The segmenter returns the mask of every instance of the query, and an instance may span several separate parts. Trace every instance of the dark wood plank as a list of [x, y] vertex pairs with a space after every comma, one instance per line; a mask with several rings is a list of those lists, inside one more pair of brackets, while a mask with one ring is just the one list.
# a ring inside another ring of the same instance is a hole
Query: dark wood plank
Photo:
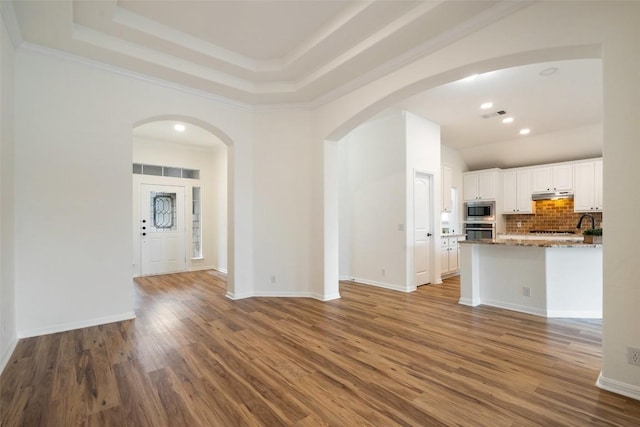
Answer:
[[640, 402], [598, 389], [594, 384], [600, 371], [601, 355], [601, 321], [547, 319], [490, 307], [471, 308], [457, 304], [460, 283], [454, 276], [438, 286], [424, 286], [409, 295], [350, 282], [341, 283], [341, 299], [327, 302], [301, 298], [253, 298], [234, 302], [225, 297], [225, 277], [218, 272], [197, 272], [136, 279], [136, 320], [21, 340], [0, 379], [0, 425], [5, 426], [37, 425], [138, 426], [205, 425], [236, 426], [456, 425], [469, 426], [593, 425], [612, 426], [640, 426]]

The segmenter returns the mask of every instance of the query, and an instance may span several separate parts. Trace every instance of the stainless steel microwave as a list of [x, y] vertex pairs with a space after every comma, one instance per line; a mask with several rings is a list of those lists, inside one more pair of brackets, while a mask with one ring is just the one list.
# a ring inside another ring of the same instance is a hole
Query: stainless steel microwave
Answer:
[[466, 202], [464, 206], [465, 206], [465, 222], [474, 221], [495, 221], [495, 202], [491, 201], [480, 201], [476, 202]]

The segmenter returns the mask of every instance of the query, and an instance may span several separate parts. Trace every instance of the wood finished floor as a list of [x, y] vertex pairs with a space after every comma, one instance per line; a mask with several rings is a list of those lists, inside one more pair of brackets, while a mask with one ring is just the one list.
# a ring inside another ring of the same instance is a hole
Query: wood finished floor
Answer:
[[600, 390], [595, 385], [601, 362], [601, 325], [600, 321], [551, 320], [488, 307], [473, 308], [458, 305], [459, 283], [456, 278], [407, 294], [351, 283], [341, 284], [342, 299], [329, 302], [294, 298], [257, 298], [235, 301], [225, 299], [225, 278], [210, 271], [142, 278], [136, 281], [136, 320], [21, 340], [0, 379], [1, 426], [246, 426], [354, 426], [358, 425], [453, 426], [640, 426], [640, 402]]

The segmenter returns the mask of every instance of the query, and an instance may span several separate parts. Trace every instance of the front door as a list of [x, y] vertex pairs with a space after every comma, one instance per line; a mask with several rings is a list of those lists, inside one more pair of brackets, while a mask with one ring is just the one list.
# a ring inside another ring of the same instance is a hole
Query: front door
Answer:
[[431, 176], [423, 173], [416, 173], [414, 181], [414, 250], [415, 286], [426, 284], [431, 281], [431, 247], [432, 241], [431, 216], [430, 212], [431, 208]]
[[162, 274], [185, 271], [186, 267], [185, 236], [186, 232], [185, 225], [185, 187], [157, 185], [141, 184], [140, 198], [141, 274], [146, 275]]

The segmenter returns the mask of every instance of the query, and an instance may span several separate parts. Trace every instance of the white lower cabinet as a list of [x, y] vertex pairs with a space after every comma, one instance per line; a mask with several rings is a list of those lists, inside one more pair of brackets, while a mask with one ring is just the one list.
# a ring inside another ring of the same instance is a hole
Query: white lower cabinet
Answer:
[[460, 236], [456, 236], [454, 237], [442, 237], [441, 242], [441, 275], [447, 275], [457, 273], [459, 269], [459, 247], [458, 240], [464, 240], [464, 237]]

